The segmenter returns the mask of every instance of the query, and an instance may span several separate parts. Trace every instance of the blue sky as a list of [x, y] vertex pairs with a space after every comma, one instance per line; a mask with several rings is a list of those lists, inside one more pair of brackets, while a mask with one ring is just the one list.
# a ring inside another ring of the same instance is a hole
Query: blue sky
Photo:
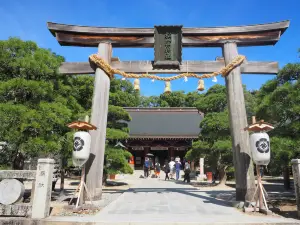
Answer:
[[[67, 61], [72, 62], [87, 61], [89, 55], [96, 52], [97, 48], [61, 47], [47, 29], [46, 22], [53, 22], [79, 25], [115, 27], [152, 27], [156, 25], [175, 25], [180, 24], [187, 27], [228, 26], [266, 23], [287, 20], [291, 21], [290, 27], [275, 46], [253, 47], [239, 48], [239, 53], [247, 56], [247, 60], [258, 61], [278, 61], [281, 67], [290, 62], [299, 62], [297, 50], [300, 46], [300, 16], [299, 12], [300, 0], [250, 0], [246, 1], [236, 0], [205, 0], [188, 0], [184, 1], [174, 0], [138, 0], [126, 1], [116, 0], [112, 1], [106, 0], [28, 0], [0, 0], [0, 39], [4, 40], [11, 36], [16, 36], [26, 40], [34, 40], [40, 47], [49, 48], [56, 53], [65, 57]], [[117, 56], [122, 60], [154, 60], [153, 49], [134, 49], [124, 48], [113, 50], [113, 56]], [[192, 48], [183, 50], [183, 60], [214, 60], [216, 56], [221, 56], [221, 48]], [[164, 83], [157, 81], [153, 83], [144, 78], [141, 82], [141, 93], [145, 95], [158, 95], [163, 92]], [[246, 84], [248, 89], [257, 89], [265, 82], [273, 77], [269, 75], [243, 75], [243, 84]], [[197, 80], [189, 79], [188, 83], [181, 80], [172, 82], [172, 90], [182, 90], [186, 92], [196, 90]], [[205, 79], [206, 89], [215, 84], [209, 79]], [[224, 80], [218, 76], [218, 84], [224, 84]]]

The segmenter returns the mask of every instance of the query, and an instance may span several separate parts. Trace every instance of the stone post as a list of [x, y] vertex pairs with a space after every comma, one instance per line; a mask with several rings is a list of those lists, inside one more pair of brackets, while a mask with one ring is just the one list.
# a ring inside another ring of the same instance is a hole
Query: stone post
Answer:
[[35, 186], [35, 190], [33, 198], [32, 213], [32, 218], [35, 219], [40, 219], [45, 218], [49, 216], [51, 199], [52, 181], [55, 161], [52, 159], [39, 159], [37, 169]]
[[200, 158], [199, 162], [200, 170], [200, 175], [204, 175], [204, 158]]
[[292, 159], [291, 164], [292, 162], [292, 168], [294, 181], [295, 195], [296, 195], [297, 209], [298, 218], [300, 218], [300, 159]]
[[204, 158], [200, 158], [199, 161], [199, 165], [200, 173], [197, 179], [198, 180], [202, 181], [207, 178], [205, 174], [204, 173]]

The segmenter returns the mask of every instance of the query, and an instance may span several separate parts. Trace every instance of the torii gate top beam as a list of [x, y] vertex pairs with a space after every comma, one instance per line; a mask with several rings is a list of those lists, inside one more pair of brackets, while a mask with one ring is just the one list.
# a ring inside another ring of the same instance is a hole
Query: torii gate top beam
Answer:
[[[218, 27], [198, 28], [182, 28], [182, 43], [183, 47], [222, 47], [223, 44], [227, 42], [236, 42], [238, 46], [248, 46], [271, 45], [276, 44], [280, 37], [289, 26], [290, 21], [282, 21], [280, 22], [255, 25], [241, 26]], [[110, 42], [113, 47], [154, 47], [154, 28], [124, 28], [102, 27], [81, 26], [61, 24], [49, 22], [47, 24], [49, 30], [62, 46], [72, 46], [93, 47], [97, 47], [100, 42]]]

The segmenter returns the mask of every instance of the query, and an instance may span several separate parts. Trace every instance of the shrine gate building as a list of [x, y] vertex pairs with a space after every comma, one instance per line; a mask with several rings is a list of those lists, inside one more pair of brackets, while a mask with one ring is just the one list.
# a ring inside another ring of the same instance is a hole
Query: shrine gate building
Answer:
[[170, 160], [171, 157], [179, 157], [183, 159], [188, 149], [191, 147], [193, 140], [199, 139], [198, 138], [200, 131], [199, 125], [204, 115], [195, 108], [186, 107], [180, 108], [133, 108], [124, 108], [130, 115], [132, 119], [129, 123], [129, 137], [124, 144], [132, 154], [134, 158], [135, 169], [139, 169], [143, 167], [143, 163], [146, 155], [149, 153], [153, 154], [159, 161], [162, 166], [165, 160]]

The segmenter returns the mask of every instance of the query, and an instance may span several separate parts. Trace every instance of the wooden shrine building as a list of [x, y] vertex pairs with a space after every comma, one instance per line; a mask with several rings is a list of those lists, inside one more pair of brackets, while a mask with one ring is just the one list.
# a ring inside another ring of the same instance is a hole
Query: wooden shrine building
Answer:
[[196, 108], [124, 108], [131, 115], [132, 120], [129, 124], [129, 137], [124, 144], [133, 155], [134, 157], [135, 168], [141, 168], [143, 164], [146, 154], [150, 153], [154, 155], [154, 158], [157, 158], [162, 165], [167, 158], [168, 160], [172, 157], [180, 157], [182, 160], [191, 145], [193, 140], [197, 139], [200, 132], [199, 124], [203, 118], [203, 113], [199, 112]]

